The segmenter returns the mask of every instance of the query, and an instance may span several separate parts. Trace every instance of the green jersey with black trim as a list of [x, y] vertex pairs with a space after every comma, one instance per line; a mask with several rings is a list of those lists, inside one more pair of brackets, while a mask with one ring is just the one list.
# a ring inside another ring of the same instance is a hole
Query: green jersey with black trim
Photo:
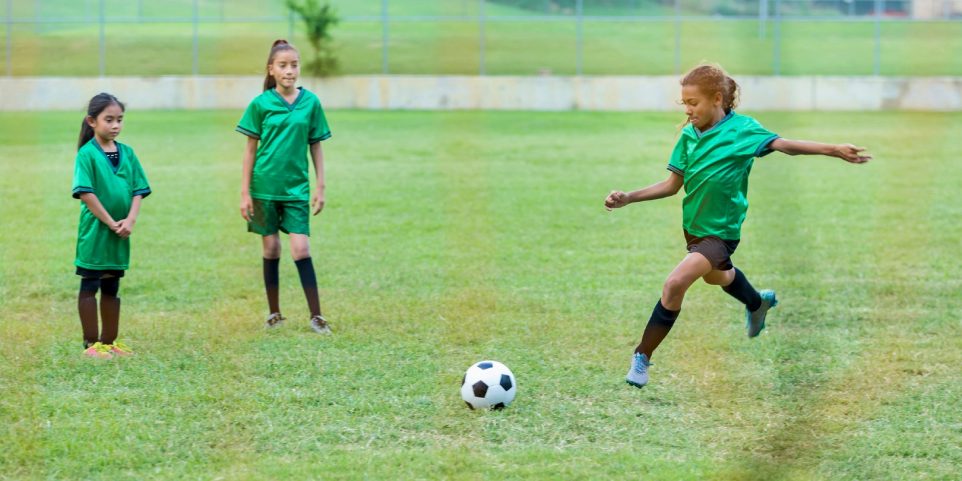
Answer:
[[[80, 148], [76, 156], [72, 191], [74, 199], [85, 193], [93, 193], [113, 219], [120, 221], [128, 216], [134, 196], [147, 197], [151, 192], [146, 176], [132, 148], [115, 141], [120, 160], [115, 168], [95, 138]], [[95, 217], [83, 201], [80, 212], [75, 265], [92, 270], [126, 270], [129, 266], [129, 238], [123, 240], [105, 224]]]
[[251, 197], [266, 200], [293, 201], [310, 199], [310, 190], [307, 155], [309, 145], [330, 138], [332, 134], [318, 98], [306, 89], [298, 86], [298, 97], [290, 104], [274, 89], [267, 90], [252, 100], [236, 128], [238, 132], [259, 140], [249, 188]]
[[671, 155], [667, 169], [684, 177], [685, 196], [683, 202], [683, 228], [696, 237], [716, 236], [726, 240], [739, 240], [741, 226], [746, 216], [748, 207], [747, 193], [749, 176], [754, 158], [766, 155], [772, 151], [769, 145], [779, 136], [767, 130], [752, 117], [740, 115], [732, 111], [718, 123], [703, 133], [690, 124], [684, 127]]

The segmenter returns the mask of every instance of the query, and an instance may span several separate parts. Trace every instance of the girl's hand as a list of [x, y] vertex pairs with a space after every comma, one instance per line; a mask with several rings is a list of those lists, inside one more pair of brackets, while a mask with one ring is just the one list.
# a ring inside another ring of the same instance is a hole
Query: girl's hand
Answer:
[[253, 209], [252, 200], [249, 194], [245, 193], [242, 193], [241, 196], [240, 206], [239, 206], [241, 214], [245, 221], [250, 222], [253, 217]]
[[622, 207], [628, 204], [629, 200], [628, 196], [625, 192], [619, 191], [612, 191], [605, 200], [605, 207], [609, 212], [613, 209]]
[[313, 207], [312, 215], [317, 215], [323, 210], [325, 203], [325, 194], [323, 189], [316, 189], [312, 197], [311, 204]]
[[135, 221], [129, 218], [126, 218], [122, 220], [117, 222], [115, 231], [117, 235], [124, 239], [128, 238], [131, 234]]
[[866, 154], [862, 154], [865, 150], [865, 148], [857, 147], [851, 144], [840, 144], [835, 146], [834, 156], [838, 157], [850, 163], [859, 164], [868, 162], [872, 157]]

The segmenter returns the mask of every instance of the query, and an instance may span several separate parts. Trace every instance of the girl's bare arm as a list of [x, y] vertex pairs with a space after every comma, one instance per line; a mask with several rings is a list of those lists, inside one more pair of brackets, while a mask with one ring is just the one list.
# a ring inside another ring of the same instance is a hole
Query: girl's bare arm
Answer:
[[605, 201], [605, 207], [609, 210], [622, 207], [631, 203], [639, 202], [667, 197], [674, 195], [678, 192], [683, 185], [683, 177], [672, 171], [667, 179], [642, 189], [627, 193], [620, 191], [611, 192]]
[[312, 197], [312, 214], [315, 215], [319, 214], [325, 205], [325, 188], [324, 163], [323, 152], [321, 146], [321, 142], [316, 142], [310, 145], [310, 153], [315, 170], [316, 178], [316, 189]]
[[116, 232], [118, 227], [118, 222], [113, 219], [105, 209], [97, 196], [91, 192], [80, 193], [79, 198], [87, 207], [94, 216], [109, 227], [112, 231]]
[[867, 162], [873, 157], [863, 153], [866, 149], [850, 144], [830, 144], [808, 141], [794, 140], [779, 138], [771, 142], [770, 147], [774, 150], [790, 155], [822, 155], [840, 158], [848, 162], [859, 164]]
[[253, 209], [252, 202], [249, 191], [253, 167], [258, 143], [258, 139], [248, 137], [244, 153], [243, 160], [241, 187], [241, 194], [240, 209], [242, 217], [249, 222], [253, 214], [252, 209]]
[[132, 232], [133, 227], [139, 214], [141, 203], [143, 196], [141, 195], [137, 195], [132, 198], [131, 207], [126, 218], [118, 222], [118, 227], [116, 231], [119, 236], [123, 238], [129, 237]]

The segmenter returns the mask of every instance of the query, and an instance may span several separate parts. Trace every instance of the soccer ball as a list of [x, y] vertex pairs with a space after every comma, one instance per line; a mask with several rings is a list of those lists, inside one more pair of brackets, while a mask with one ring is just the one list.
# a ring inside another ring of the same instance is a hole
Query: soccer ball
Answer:
[[488, 408], [497, 410], [506, 407], [515, 397], [517, 390], [516, 380], [512, 372], [501, 362], [486, 360], [477, 363], [468, 368], [463, 378], [461, 388], [461, 396], [470, 409], [479, 409]]

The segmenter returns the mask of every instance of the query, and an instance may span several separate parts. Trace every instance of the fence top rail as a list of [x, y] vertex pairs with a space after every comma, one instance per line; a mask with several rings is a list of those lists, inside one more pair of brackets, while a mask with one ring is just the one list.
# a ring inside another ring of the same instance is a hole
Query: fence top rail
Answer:
[[[629, 16], [595, 15], [571, 16], [543, 15], [519, 16], [497, 15], [409, 15], [401, 16], [356, 15], [341, 17], [342, 21], [351, 22], [402, 22], [473, 22], [483, 19], [487, 22], [530, 22], [541, 23], [582, 21], [597, 22], [664, 22], [677, 20], [722, 22], [737, 21], [758, 21], [759, 15], [637, 15]], [[102, 18], [105, 23], [123, 24], [140, 23], [236, 23], [287, 22], [292, 19], [289, 15], [278, 16], [236, 17], [202, 16], [150, 17], [124, 16], [108, 16]], [[777, 16], [769, 14], [766, 18], [769, 22], [779, 19], [783, 21], [858, 23], [873, 23], [879, 21], [889, 23], [962, 23], [962, 17], [950, 18], [934, 18], [918, 19], [910, 17], [880, 16], [871, 15], [853, 16], [842, 15], [836, 16], [786, 15]], [[25, 25], [94, 23], [102, 21], [100, 15], [87, 15], [64, 17], [24, 17], [0, 18], [0, 23]]]

